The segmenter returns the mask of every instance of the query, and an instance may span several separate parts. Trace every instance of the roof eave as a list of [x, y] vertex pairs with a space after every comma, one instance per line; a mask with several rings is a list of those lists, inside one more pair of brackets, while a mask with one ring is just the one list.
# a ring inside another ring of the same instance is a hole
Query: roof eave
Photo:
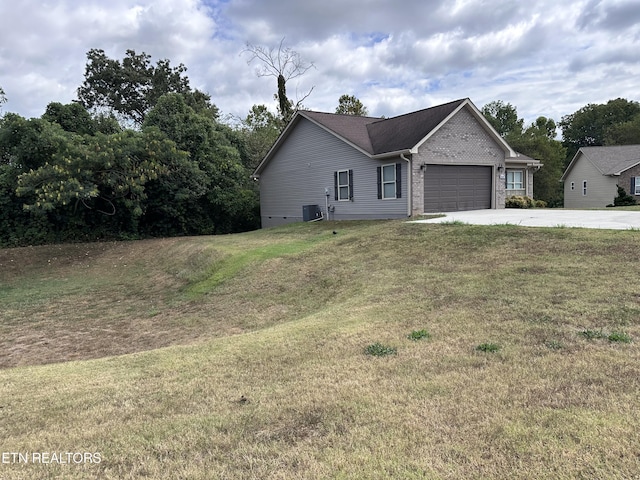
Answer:
[[505, 163], [515, 164], [519, 164], [527, 166], [535, 167], [543, 165], [540, 160], [534, 159], [529, 157], [527, 158], [509, 157], [505, 159]]
[[614, 176], [619, 176], [624, 172], [639, 165], [640, 165], [640, 160], [636, 163], [626, 167], [623, 169], [622, 170], [611, 173], [607, 174], [609, 175]]
[[404, 150], [399, 150], [395, 151], [382, 153], [373, 155], [369, 155], [371, 159], [381, 159], [393, 157], [398, 157], [401, 155], [406, 155], [413, 154], [417, 153], [417, 149], [402, 149]]

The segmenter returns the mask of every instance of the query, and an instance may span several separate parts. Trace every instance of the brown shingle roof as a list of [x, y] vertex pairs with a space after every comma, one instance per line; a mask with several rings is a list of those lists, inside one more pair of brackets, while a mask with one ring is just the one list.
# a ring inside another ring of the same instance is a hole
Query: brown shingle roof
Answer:
[[311, 111], [303, 111], [302, 114], [347, 140], [368, 153], [373, 154], [373, 149], [371, 140], [367, 130], [367, 125], [380, 120], [379, 118], [326, 113]]
[[335, 134], [347, 140], [370, 154], [375, 155], [412, 149], [466, 100], [462, 99], [445, 104], [387, 119], [334, 114], [308, 111], [301, 112], [301, 114], [315, 121]]
[[368, 132], [372, 142], [374, 153], [378, 154], [404, 150], [413, 148], [465, 101], [464, 99], [399, 116], [383, 120], [367, 125]]

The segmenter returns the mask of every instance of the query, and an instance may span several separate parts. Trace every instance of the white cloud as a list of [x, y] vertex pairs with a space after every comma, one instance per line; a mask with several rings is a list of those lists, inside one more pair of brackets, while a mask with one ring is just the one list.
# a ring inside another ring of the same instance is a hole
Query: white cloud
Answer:
[[192, 86], [208, 91], [223, 113], [244, 116], [253, 104], [266, 103], [274, 110], [275, 79], [256, 77], [246, 55], [241, 54], [246, 42], [262, 45], [276, 45], [281, 39], [317, 67], [287, 86], [291, 97], [302, 96], [312, 87], [316, 87], [304, 106], [333, 112], [342, 93], [357, 95], [374, 115], [395, 115], [468, 96], [479, 106], [497, 99], [512, 103], [529, 123], [542, 114], [557, 120], [589, 103], [601, 103], [616, 97], [639, 100], [636, 79], [640, 73], [640, 8], [635, 0], [506, 2], [499, 0], [445, 0], [406, 0], [401, 3], [389, 0], [185, 0], [179, 3], [172, 0], [60, 0], [54, 3], [25, 0], [0, 4], [3, 27], [0, 31], [0, 82], [9, 100], [2, 110], [40, 117], [49, 101], [70, 102], [82, 82], [87, 50], [101, 47], [110, 57], [121, 59], [128, 48], [152, 55], [153, 61], [168, 57], [173, 65], [185, 63]]

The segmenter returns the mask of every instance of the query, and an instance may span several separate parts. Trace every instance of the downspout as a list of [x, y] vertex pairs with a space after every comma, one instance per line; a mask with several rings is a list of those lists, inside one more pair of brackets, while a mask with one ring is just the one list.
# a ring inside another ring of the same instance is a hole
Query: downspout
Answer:
[[412, 159], [404, 157], [404, 153], [401, 153], [400, 156], [401, 159], [406, 161], [408, 165], [408, 172], [409, 170], [408, 180], [407, 197], [408, 195], [407, 210], [407, 217], [411, 217], [413, 212], [412, 211], [413, 196], [412, 195], [413, 174], [412, 167]]

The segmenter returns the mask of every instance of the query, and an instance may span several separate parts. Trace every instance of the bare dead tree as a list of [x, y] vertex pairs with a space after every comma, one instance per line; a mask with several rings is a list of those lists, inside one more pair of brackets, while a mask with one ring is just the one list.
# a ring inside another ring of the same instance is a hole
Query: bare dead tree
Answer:
[[278, 102], [278, 107], [281, 115], [285, 121], [288, 121], [301, 104], [311, 93], [314, 87], [311, 88], [302, 98], [297, 100], [295, 104], [287, 97], [286, 90], [286, 83], [290, 80], [300, 77], [310, 69], [316, 66], [312, 63], [308, 63], [303, 60], [299, 53], [284, 45], [284, 36], [277, 47], [270, 47], [258, 46], [247, 43], [244, 52], [250, 54], [250, 58], [246, 63], [251, 64], [254, 60], [258, 60], [261, 64], [256, 70], [257, 76], [262, 77], [271, 76], [276, 78], [278, 90], [274, 97]]

